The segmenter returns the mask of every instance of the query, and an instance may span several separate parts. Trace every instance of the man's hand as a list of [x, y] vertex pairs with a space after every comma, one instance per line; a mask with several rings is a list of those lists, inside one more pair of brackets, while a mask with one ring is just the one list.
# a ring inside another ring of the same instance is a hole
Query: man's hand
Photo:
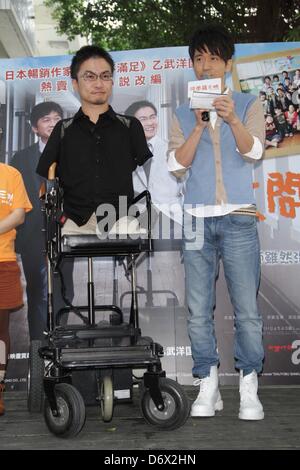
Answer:
[[191, 166], [196, 153], [197, 147], [201, 138], [202, 134], [204, 130], [208, 125], [210, 121], [202, 121], [202, 113], [208, 110], [203, 109], [195, 109], [194, 111], [196, 119], [196, 123], [191, 133], [181, 146], [176, 149], [175, 153], [175, 157], [178, 163], [187, 168]]
[[229, 124], [236, 124], [238, 120], [239, 120], [237, 115], [235, 112], [234, 102], [230, 96], [226, 95], [215, 99], [213, 103], [214, 106], [219, 117], [220, 117], [226, 122]]
[[224, 121], [228, 123], [234, 136], [238, 150], [242, 155], [246, 155], [253, 148], [254, 140], [253, 136], [249, 132], [241, 121], [236, 113], [233, 99], [230, 96], [226, 95], [225, 96], [219, 97], [214, 100], [213, 104], [219, 117], [221, 117]]

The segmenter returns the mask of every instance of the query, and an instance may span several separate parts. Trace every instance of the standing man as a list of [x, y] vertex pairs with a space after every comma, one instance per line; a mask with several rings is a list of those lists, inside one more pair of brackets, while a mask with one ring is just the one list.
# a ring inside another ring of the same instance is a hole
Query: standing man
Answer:
[[149, 149], [153, 154], [153, 158], [147, 161], [145, 165], [137, 168], [133, 174], [134, 191], [138, 194], [147, 189], [151, 194], [151, 198], [154, 205], [159, 209], [166, 213], [166, 215], [177, 220], [180, 224], [182, 221], [182, 211], [181, 209], [183, 200], [182, 185], [184, 183], [178, 181], [177, 178], [168, 171], [167, 156], [168, 144], [158, 134], [158, 121], [157, 110], [153, 103], [143, 100], [131, 104], [125, 112], [125, 115], [134, 116], [140, 121], [143, 127]]
[[[33, 107], [31, 112], [30, 119], [32, 130], [38, 138], [38, 142], [16, 153], [12, 159], [10, 164], [17, 169], [22, 175], [26, 189], [33, 206], [33, 209], [27, 217], [24, 223], [17, 228], [16, 250], [21, 256], [26, 283], [27, 304], [28, 312], [28, 321], [30, 340], [43, 339], [43, 333], [47, 326], [47, 271], [45, 251], [45, 238], [42, 232], [44, 222], [39, 197], [39, 191], [43, 178], [37, 175], [35, 170], [40, 157], [56, 124], [63, 118], [63, 111], [59, 104], [52, 102], [42, 102]], [[72, 264], [68, 263], [68, 277], [72, 276]]]
[[47, 177], [49, 168], [53, 162], [58, 162], [57, 172], [64, 191], [64, 212], [66, 221], [62, 229], [63, 233], [96, 233], [97, 223], [96, 211], [99, 216], [103, 206], [108, 204], [115, 210], [116, 218], [119, 219], [119, 210], [120, 196], [127, 199], [128, 207], [134, 196], [132, 180], [132, 173], [138, 165], [143, 165], [152, 155], [147, 145], [143, 129], [139, 121], [133, 117], [128, 117], [115, 113], [109, 104], [113, 83], [114, 62], [110, 54], [100, 47], [90, 45], [80, 48], [72, 59], [71, 72], [73, 88], [80, 95], [81, 107], [73, 118], [63, 120], [57, 123], [46, 146], [38, 164], [37, 171], [42, 177]]
[[[231, 70], [234, 44], [230, 34], [221, 26], [205, 25], [195, 32], [190, 42], [189, 53], [197, 79], [208, 78], [221, 78], [223, 96], [216, 98], [214, 102], [215, 111], [210, 112], [210, 121], [202, 120], [203, 109], [192, 110], [185, 104], [178, 108], [172, 124], [170, 140], [169, 170], [178, 175], [190, 171], [186, 184], [185, 208], [189, 213], [184, 222], [184, 259], [186, 278], [186, 292], [189, 312], [188, 329], [191, 342], [193, 361], [193, 375], [199, 379], [195, 383], [200, 386], [199, 394], [192, 406], [191, 415], [195, 417], [214, 416], [216, 410], [223, 410], [223, 404], [218, 385], [218, 372], [219, 358], [214, 327], [213, 312], [215, 301], [215, 286], [220, 260], [222, 260], [227, 284], [234, 311], [235, 325], [234, 351], [235, 365], [240, 372], [240, 402], [239, 419], [260, 420], [264, 418], [263, 407], [257, 395], [258, 383], [257, 374], [261, 373], [264, 355], [262, 340], [262, 319], [257, 306], [257, 294], [260, 277], [260, 251], [256, 223], [256, 210], [252, 184], [252, 164], [262, 157], [264, 145], [264, 115], [259, 99], [252, 95], [233, 92], [225, 86], [225, 74]], [[194, 246], [190, 239], [188, 219], [192, 219], [192, 231], [204, 240], [202, 245]]]

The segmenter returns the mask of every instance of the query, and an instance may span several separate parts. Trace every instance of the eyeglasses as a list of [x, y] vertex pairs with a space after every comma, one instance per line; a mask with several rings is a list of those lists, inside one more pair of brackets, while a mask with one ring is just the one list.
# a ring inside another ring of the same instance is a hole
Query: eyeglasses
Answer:
[[101, 72], [100, 74], [96, 74], [96, 73], [89, 71], [87, 71], [81, 75], [81, 79], [82, 78], [86, 81], [91, 82], [95, 82], [99, 78], [104, 81], [111, 81], [112, 79], [112, 73], [111, 73], [107, 71]]

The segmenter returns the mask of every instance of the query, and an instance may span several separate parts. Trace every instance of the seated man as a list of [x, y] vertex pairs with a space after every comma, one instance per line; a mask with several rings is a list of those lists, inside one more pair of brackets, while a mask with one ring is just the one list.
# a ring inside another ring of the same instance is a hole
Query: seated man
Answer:
[[[57, 171], [64, 194], [64, 213], [66, 220], [62, 233], [96, 233], [97, 216], [103, 219], [106, 215], [105, 210], [109, 212], [108, 222], [104, 230], [110, 230], [123, 213], [120, 209], [120, 201], [126, 201], [125, 216], [134, 196], [132, 174], [138, 165], [143, 165], [152, 155], [148, 147], [142, 125], [136, 118], [116, 114], [108, 103], [112, 92], [114, 65], [113, 59], [105, 50], [96, 46], [83, 46], [73, 57], [71, 65], [71, 74], [73, 87], [80, 97], [81, 107], [74, 117], [58, 122], [51, 135], [38, 163], [37, 173], [47, 178], [49, 168], [53, 162], [57, 162]], [[131, 221], [126, 228], [132, 232]]]

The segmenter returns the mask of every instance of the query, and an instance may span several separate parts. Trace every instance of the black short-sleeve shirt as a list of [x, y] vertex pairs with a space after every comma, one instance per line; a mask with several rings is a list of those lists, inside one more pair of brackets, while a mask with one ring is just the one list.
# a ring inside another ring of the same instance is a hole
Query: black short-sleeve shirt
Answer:
[[49, 168], [53, 162], [58, 162], [57, 173], [64, 191], [64, 211], [76, 224], [81, 225], [85, 224], [101, 203], [112, 203], [117, 209], [119, 202], [119, 196], [127, 196], [129, 205], [133, 197], [132, 173], [138, 165], [143, 165], [152, 155], [148, 147], [142, 125], [136, 118], [117, 114], [110, 106], [108, 111], [100, 115], [96, 124], [90, 121], [89, 117], [84, 114], [81, 107], [73, 118], [63, 120], [57, 123], [40, 158], [37, 168], [37, 174], [47, 178]]

